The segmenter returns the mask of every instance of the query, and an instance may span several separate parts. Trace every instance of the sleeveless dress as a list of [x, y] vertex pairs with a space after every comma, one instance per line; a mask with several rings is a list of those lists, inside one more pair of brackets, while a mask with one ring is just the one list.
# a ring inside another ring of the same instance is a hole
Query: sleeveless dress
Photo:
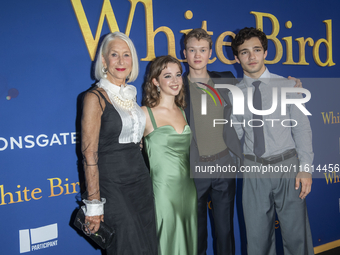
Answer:
[[[157, 232], [159, 243], [159, 255], [197, 255], [197, 198], [194, 180], [190, 178], [189, 157], [189, 151], [191, 132], [190, 128], [187, 124], [182, 133], [178, 134], [173, 127], [169, 125], [157, 127], [154, 117], [150, 108], [147, 108], [153, 125], [154, 131], [147, 135], [144, 139], [144, 147], [149, 159], [151, 179], [152, 179], [156, 212]], [[183, 110], [182, 112], [185, 118]]]
[[113, 243], [107, 250], [108, 255], [152, 255], [157, 254], [157, 242], [154, 203], [151, 179], [140, 150], [139, 144], [132, 143], [120, 144], [118, 139], [122, 128], [122, 121], [119, 114], [112, 104], [107, 101], [105, 97], [100, 91], [96, 90], [104, 100], [106, 105], [101, 118], [101, 122], [98, 151], [98, 162], [100, 191], [101, 197], [106, 198], [106, 203], [104, 206], [104, 221], [115, 229], [115, 234]]

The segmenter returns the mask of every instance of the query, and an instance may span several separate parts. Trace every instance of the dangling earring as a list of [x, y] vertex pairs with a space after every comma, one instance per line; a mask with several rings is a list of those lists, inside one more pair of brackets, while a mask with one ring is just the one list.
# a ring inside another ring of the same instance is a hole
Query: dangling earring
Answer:
[[161, 87], [157, 86], [157, 92], [160, 93], [160, 88]]
[[102, 67], [103, 77], [106, 78], [107, 78], [107, 72], [108, 70], [104, 67]]

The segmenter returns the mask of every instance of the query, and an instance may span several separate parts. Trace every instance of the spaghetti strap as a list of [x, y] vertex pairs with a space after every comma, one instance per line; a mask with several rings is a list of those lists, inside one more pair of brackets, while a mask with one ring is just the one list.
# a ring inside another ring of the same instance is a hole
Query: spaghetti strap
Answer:
[[184, 110], [180, 107], [179, 107], [182, 113], [187, 124], [188, 124]]
[[96, 93], [97, 91], [101, 97], [107, 102], [107, 101], [104, 95], [97, 89], [95, 89]]
[[[108, 103], [107, 99], [105, 97], [99, 90], [95, 88], [96, 89], [92, 89], [87, 92], [88, 93], [90, 93], [96, 95], [98, 99], [100, 107], [101, 107], [102, 111], [104, 111], [101, 100], [100, 101], [100, 96], [104, 101], [105, 105], [109, 104]], [[96, 92], [98, 93], [95, 93]]]
[[157, 126], [153, 115], [152, 111], [148, 106], [147, 109], [153, 126], [154, 130], [158, 129], [157, 128]]

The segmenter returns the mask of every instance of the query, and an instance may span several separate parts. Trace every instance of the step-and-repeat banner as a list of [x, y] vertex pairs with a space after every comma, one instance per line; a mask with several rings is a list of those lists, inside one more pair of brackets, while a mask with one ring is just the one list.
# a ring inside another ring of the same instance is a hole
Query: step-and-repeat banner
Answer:
[[[311, 92], [311, 100], [305, 105], [312, 114], [310, 118], [313, 134], [315, 176], [311, 193], [307, 198], [308, 207], [315, 251], [319, 252], [340, 245], [340, 192], [339, 151], [340, 143], [339, 64], [340, 58], [339, 43], [340, 19], [339, 15], [340, 3], [334, 0], [295, 1], [205, 0], [186, 1], [134, 0], [17, 0], [0, 2], [0, 30], [1, 34], [0, 55], [1, 64], [0, 73], [0, 230], [1, 254], [101, 254], [96, 246], [88, 242], [72, 226], [72, 221], [84, 184], [79, 146], [79, 118], [81, 93], [88, 89], [94, 82], [92, 68], [98, 44], [102, 36], [110, 32], [119, 31], [126, 33], [135, 43], [140, 63], [139, 77], [134, 83], [138, 91], [137, 102], [141, 102], [141, 88], [148, 63], [156, 56], [170, 54], [178, 58], [183, 64], [184, 70], [188, 70], [183, 54], [183, 37], [191, 28], [203, 27], [213, 38], [213, 53], [207, 69], [219, 71], [231, 70], [236, 77], [242, 77], [242, 69], [235, 62], [230, 45], [231, 38], [244, 26], [261, 28], [268, 35], [269, 43], [267, 66], [272, 73], [301, 78], [304, 87]], [[245, 236], [240, 203], [240, 178], [236, 197], [235, 218], [236, 254], [246, 254]], [[213, 240], [210, 229], [208, 254], [213, 254]], [[276, 227], [279, 233], [280, 225], [278, 221]]]

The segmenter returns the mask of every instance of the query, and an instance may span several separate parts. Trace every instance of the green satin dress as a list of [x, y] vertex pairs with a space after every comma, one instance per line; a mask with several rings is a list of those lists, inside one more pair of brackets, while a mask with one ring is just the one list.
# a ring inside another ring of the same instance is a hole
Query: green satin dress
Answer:
[[173, 127], [169, 125], [157, 127], [154, 117], [150, 108], [147, 108], [153, 125], [154, 131], [147, 135], [144, 139], [144, 145], [149, 159], [151, 179], [152, 179], [155, 203], [157, 227], [157, 232], [159, 243], [159, 255], [197, 255], [197, 198], [194, 180], [190, 178], [189, 157], [189, 151], [191, 131], [187, 124], [182, 133], [178, 134]]

